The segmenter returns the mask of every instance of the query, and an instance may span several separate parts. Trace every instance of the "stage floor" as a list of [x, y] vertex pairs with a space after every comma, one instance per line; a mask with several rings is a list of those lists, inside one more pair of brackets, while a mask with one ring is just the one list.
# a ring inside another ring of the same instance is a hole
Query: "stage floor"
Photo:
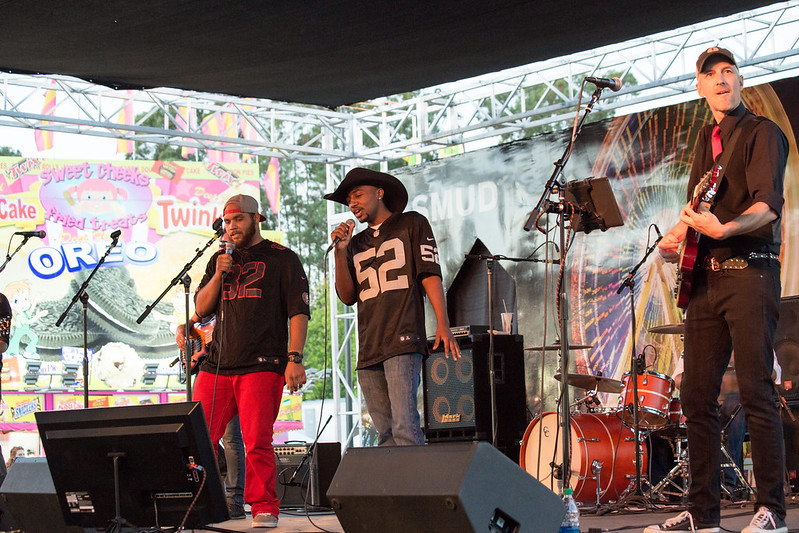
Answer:
[[[586, 532], [593, 529], [603, 532], [626, 531], [641, 531], [648, 525], [660, 523], [682, 511], [682, 507], [678, 505], [672, 506], [659, 505], [658, 508], [646, 510], [642, 507], [629, 507], [622, 511], [610, 511], [605, 514], [585, 513], [581, 515], [581, 531]], [[270, 530], [279, 533], [283, 532], [302, 533], [316, 533], [324, 530], [335, 533], [344, 533], [334, 513], [305, 515], [301, 509], [281, 511], [278, 528]], [[723, 532], [739, 532], [748, 524], [754, 512], [752, 503], [735, 503], [724, 502], [721, 526]], [[251, 518], [248, 514], [246, 519], [234, 520], [214, 525], [213, 531], [256, 532], [266, 530], [251, 528]], [[799, 498], [794, 496], [789, 498], [786, 522], [791, 533], [799, 533]], [[431, 524], [430, 532], [436, 531], [435, 524]]]

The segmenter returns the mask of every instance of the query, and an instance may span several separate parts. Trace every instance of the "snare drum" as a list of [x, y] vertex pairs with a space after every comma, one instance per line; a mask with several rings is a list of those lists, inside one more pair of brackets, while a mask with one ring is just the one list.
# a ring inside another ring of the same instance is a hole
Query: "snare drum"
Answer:
[[[652, 429], [661, 427], [668, 422], [669, 405], [674, 387], [674, 381], [669, 377], [661, 373], [646, 371], [637, 375], [639, 428]], [[618, 417], [629, 426], [634, 425], [633, 400], [634, 402], [633, 387], [629, 371], [623, 375], [622, 382], [623, 388], [619, 400]]]
[[[587, 503], [597, 502], [597, 484], [600, 491], [600, 502], [608, 502], [617, 499], [635, 477], [635, 455], [634, 436], [631, 429], [624, 426], [614, 412], [604, 413], [579, 413], [571, 416], [570, 449], [570, 485], [574, 490], [574, 500]], [[563, 460], [558, 413], [546, 412], [530, 423], [524, 435], [520, 456], [520, 466], [554, 492], [559, 492], [558, 481], [552, 474], [551, 462], [561, 464]], [[641, 446], [641, 467], [644, 474], [647, 462], [646, 447]]]

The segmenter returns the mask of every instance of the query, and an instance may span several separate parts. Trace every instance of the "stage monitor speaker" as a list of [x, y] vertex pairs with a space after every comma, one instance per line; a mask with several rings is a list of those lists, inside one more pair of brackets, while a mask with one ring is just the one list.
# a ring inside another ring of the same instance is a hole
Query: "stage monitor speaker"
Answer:
[[551, 533], [558, 530], [566, 509], [559, 497], [486, 442], [461, 442], [398, 447], [350, 448], [345, 454], [331, 484], [328, 495], [340, 523], [346, 533], [372, 532], [391, 533], [425, 532], [448, 533], [484, 532], [501, 533]]
[[27, 533], [80, 533], [84, 530], [77, 526], [67, 526], [64, 521], [62, 513], [46, 458], [42, 457], [33, 458], [19, 458], [9, 467], [7, 475], [0, 489], [0, 493], [5, 501], [6, 505], [17, 528]]
[[[442, 350], [432, 351], [425, 361], [424, 381], [425, 433], [428, 443], [464, 440], [491, 440], [491, 391], [489, 373], [489, 333], [482, 333], [459, 339], [462, 357], [457, 360], [446, 358]], [[523, 337], [519, 335], [494, 335], [494, 374], [497, 426], [497, 448], [518, 463], [520, 446], [527, 424], [525, 381], [523, 349]]]
[[789, 296], [781, 299], [780, 316], [775, 333], [774, 344], [775, 352], [782, 371], [781, 383], [777, 385], [778, 392], [786, 399], [799, 399], [799, 296]]
[[305, 458], [311, 444], [307, 443], [274, 445], [277, 463], [276, 493], [280, 501], [279, 508], [304, 508], [304, 506], [330, 508], [330, 503], [326, 494], [341, 459], [341, 446], [339, 442], [328, 443], [318, 442], [313, 454]]

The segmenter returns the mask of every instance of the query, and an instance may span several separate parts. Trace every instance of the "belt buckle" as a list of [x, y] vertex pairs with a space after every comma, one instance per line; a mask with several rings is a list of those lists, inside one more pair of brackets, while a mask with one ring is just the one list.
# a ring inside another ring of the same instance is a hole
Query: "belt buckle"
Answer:
[[708, 269], [714, 272], [718, 272], [721, 270], [721, 266], [719, 262], [717, 261], [715, 257], [709, 257], [706, 265]]

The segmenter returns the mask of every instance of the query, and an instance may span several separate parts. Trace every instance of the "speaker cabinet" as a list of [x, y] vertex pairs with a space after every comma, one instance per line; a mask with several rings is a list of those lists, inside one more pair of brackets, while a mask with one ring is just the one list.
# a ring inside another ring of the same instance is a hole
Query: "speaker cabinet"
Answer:
[[274, 445], [277, 469], [276, 490], [280, 508], [302, 508], [306, 506], [330, 508], [330, 503], [326, 494], [341, 459], [341, 445], [337, 442], [332, 443], [317, 443], [313, 455], [307, 455], [310, 444], [298, 444]]
[[328, 491], [328, 496], [341, 525], [346, 533], [370, 532], [399, 533], [434, 531], [438, 533], [492, 532], [496, 533], [557, 532], [566, 509], [559, 497], [486, 442], [460, 442], [401, 447], [349, 448], [345, 454]]
[[[491, 428], [492, 414], [489, 360], [489, 334], [482, 333], [459, 339], [462, 357], [457, 360], [446, 358], [442, 350], [432, 351], [425, 361], [424, 381], [425, 433], [428, 443], [467, 440], [491, 440]], [[497, 448], [514, 461], [518, 461], [520, 446], [527, 423], [524, 371], [523, 337], [519, 335], [494, 335], [494, 376], [497, 425]]]
[[779, 392], [785, 399], [799, 399], [799, 296], [781, 298], [780, 316], [775, 333], [774, 347], [777, 358], [782, 370], [782, 382], [776, 386]]
[[66, 526], [46, 458], [42, 457], [34, 458], [19, 458], [9, 467], [7, 475], [0, 488], [0, 492], [12, 517], [16, 527], [27, 533], [80, 533], [84, 530], [77, 526]]

